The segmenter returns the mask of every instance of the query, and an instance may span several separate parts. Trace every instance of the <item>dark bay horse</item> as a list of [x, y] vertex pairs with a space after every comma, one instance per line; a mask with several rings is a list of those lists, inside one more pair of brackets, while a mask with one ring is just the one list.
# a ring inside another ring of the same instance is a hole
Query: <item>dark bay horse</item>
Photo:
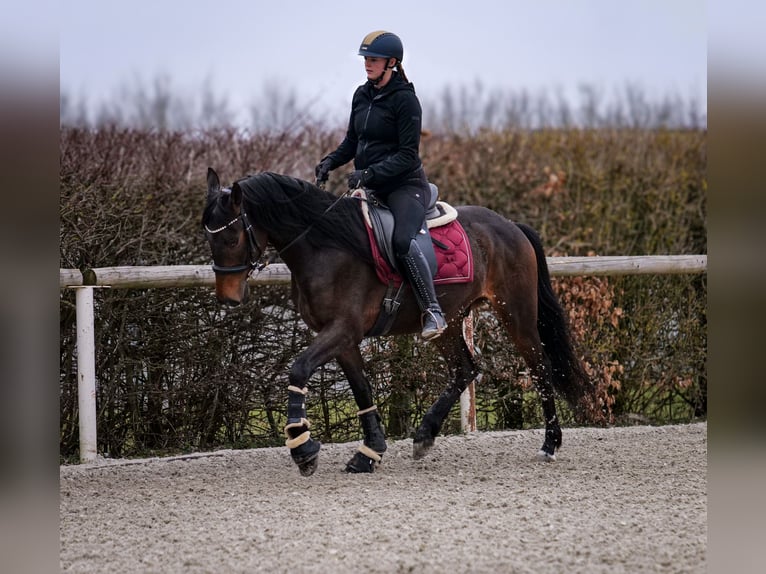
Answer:
[[[372, 472], [386, 450], [385, 437], [369, 383], [365, 375], [359, 345], [376, 320], [387, 287], [377, 278], [358, 200], [348, 197], [340, 199], [308, 182], [275, 173], [261, 173], [237, 181], [229, 188], [222, 188], [216, 171], [207, 169], [207, 201], [201, 221], [212, 252], [216, 297], [222, 304], [237, 305], [247, 299], [247, 279], [270, 243], [291, 271], [293, 301], [304, 322], [317, 333], [311, 344], [296, 358], [289, 372], [286, 444], [302, 475], [309, 476], [316, 470], [320, 442], [311, 438], [305, 405], [308, 381], [315, 370], [335, 358], [345, 373], [358, 406], [364, 441], [345, 468], [351, 472]], [[473, 282], [437, 286], [437, 296], [448, 320], [448, 329], [434, 341], [455, 378], [425, 415], [414, 436], [413, 456], [420, 459], [433, 444], [446, 416], [464, 389], [478, 374], [477, 366], [463, 337], [462, 320], [474, 305], [487, 300], [526, 363], [541, 399], [545, 421], [545, 438], [538, 457], [553, 461], [563, 439], [554, 401], [554, 390], [562, 395], [577, 414], [590, 411], [595, 404], [594, 389], [576, 355], [563, 310], [553, 292], [543, 248], [536, 232], [526, 225], [514, 223], [488, 209], [476, 206], [457, 207], [458, 219], [468, 235], [474, 258]], [[420, 333], [420, 311], [408, 286], [390, 335]]]

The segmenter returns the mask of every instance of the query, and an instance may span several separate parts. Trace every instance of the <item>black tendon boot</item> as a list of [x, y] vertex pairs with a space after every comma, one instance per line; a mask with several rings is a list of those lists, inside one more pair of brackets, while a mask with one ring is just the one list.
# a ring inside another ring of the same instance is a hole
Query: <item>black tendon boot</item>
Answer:
[[370, 473], [374, 472], [375, 467], [381, 463], [383, 453], [387, 450], [384, 432], [381, 419], [377, 411], [377, 406], [373, 406], [358, 413], [363, 430], [364, 436], [363, 444], [359, 448], [352, 459], [347, 464], [345, 471], [355, 473]]
[[291, 385], [288, 388], [288, 420], [284, 430], [286, 441], [286, 445], [290, 450], [291, 457], [298, 467], [301, 475], [306, 476], [313, 474], [317, 467], [319, 451], [322, 443], [310, 437], [310, 424], [306, 416], [306, 409], [305, 398], [308, 390]]
[[414, 292], [418, 305], [422, 312], [422, 338], [427, 341], [437, 337], [446, 329], [446, 321], [436, 296], [431, 272], [427, 261], [416, 241], [412, 240], [406, 255], [399, 257], [402, 269]]

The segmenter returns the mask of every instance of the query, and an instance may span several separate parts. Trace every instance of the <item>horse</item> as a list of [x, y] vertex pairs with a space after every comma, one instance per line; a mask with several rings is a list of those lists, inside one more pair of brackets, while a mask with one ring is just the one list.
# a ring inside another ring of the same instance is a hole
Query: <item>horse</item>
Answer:
[[[364, 440], [345, 467], [347, 472], [374, 472], [386, 450], [386, 437], [369, 382], [364, 373], [360, 344], [375, 324], [387, 287], [376, 274], [359, 200], [345, 196], [338, 197], [309, 182], [279, 173], [263, 172], [240, 179], [228, 187], [222, 187], [216, 170], [208, 167], [206, 201], [201, 223], [212, 254], [216, 298], [223, 305], [236, 306], [247, 300], [249, 274], [263, 264], [268, 245], [275, 250], [291, 272], [291, 296], [301, 319], [317, 334], [308, 347], [296, 357], [289, 371], [286, 440], [291, 457], [304, 477], [316, 471], [321, 443], [312, 437], [306, 411], [307, 384], [314, 371], [335, 359], [347, 378], [356, 402]], [[489, 208], [468, 205], [456, 207], [457, 217], [467, 235], [474, 258], [473, 281], [439, 286], [436, 294], [449, 324], [441, 336], [433, 340], [454, 378], [423, 417], [413, 437], [413, 458], [422, 459], [433, 445], [447, 415], [468, 384], [477, 378], [479, 368], [463, 336], [462, 319], [477, 305], [488, 302], [526, 364], [541, 401], [545, 422], [544, 443], [536, 455], [542, 461], [554, 461], [563, 439], [554, 396], [560, 393], [577, 416], [583, 416], [596, 403], [594, 387], [576, 353], [573, 338], [563, 309], [553, 291], [542, 243], [536, 231], [526, 224], [512, 222]], [[387, 335], [420, 333], [420, 312], [411, 289], [403, 290], [400, 309]]]

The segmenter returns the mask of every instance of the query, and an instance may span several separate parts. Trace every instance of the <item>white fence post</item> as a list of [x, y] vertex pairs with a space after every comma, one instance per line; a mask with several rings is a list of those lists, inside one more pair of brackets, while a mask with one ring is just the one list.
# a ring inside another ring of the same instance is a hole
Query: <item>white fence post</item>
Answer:
[[[461, 394], [460, 399], [460, 412], [461, 428], [462, 432], [472, 432], [477, 430], [476, 418], [475, 395], [475, 382], [480, 379], [480, 374], [476, 380], [471, 381], [466, 388]], [[463, 320], [463, 337], [472, 356], [474, 355], [473, 326], [473, 315], [471, 310]]]
[[78, 370], [78, 398], [79, 422], [80, 462], [91, 462], [97, 459], [96, 393], [95, 362], [94, 310], [93, 303], [93, 286], [88, 286], [76, 287], [77, 356]]

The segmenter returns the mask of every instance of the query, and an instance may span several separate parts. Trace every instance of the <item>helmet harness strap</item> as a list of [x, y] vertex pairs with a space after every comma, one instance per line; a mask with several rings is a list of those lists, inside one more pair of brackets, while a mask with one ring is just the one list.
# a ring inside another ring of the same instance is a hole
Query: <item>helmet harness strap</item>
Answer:
[[[386, 61], [386, 65], [382, 73], [376, 78], [370, 79], [370, 80], [376, 87], [383, 79], [387, 71], [395, 68], [398, 62], [395, 58], [388, 57]], [[394, 60], [394, 64], [389, 66], [390, 60]]]

